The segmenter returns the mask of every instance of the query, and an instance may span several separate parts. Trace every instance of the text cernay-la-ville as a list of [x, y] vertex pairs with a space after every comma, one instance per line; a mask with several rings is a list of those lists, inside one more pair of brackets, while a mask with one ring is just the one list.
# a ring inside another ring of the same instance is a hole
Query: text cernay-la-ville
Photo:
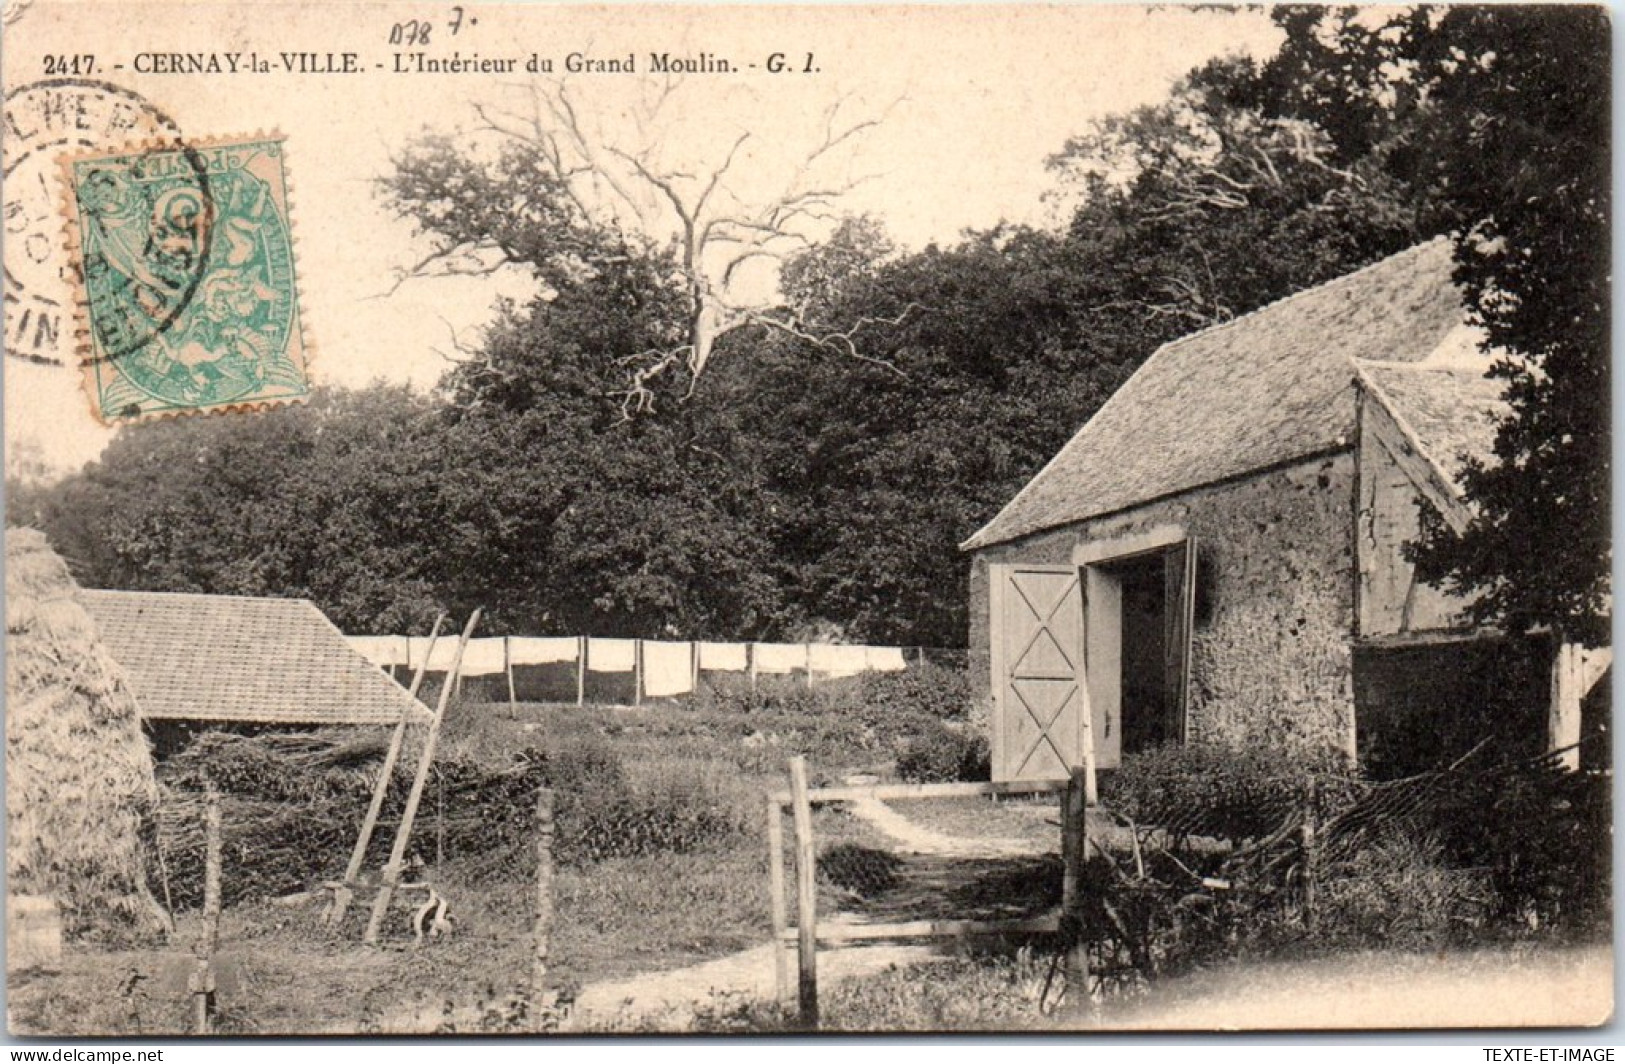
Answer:
[[561, 72], [591, 74], [737, 73], [745, 69], [764, 69], [771, 73], [787, 72], [804, 65], [776, 52], [760, 63], [742, 64], [709, 52], [686, 54], [648, 52], [641, 61], [636, 52], [614, 57], [597, 57], [574, 51], [559, 58], [533, 53], [526, 57], [493, 57], [457, 52], [438, 56], [420, 51], [390, 53], [388, 62], [366, 62], [358, 52], [279, 51], [275, 52], [140, 52], [135, 56], [132, 67], [141, 74], [356, 74], [376, 70], [397, 74], [493, 74]]

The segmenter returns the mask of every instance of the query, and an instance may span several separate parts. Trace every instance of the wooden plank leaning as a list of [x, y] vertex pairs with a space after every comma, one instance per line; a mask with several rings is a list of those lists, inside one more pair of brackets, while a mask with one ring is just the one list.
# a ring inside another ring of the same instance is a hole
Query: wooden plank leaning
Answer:
[[400, 878], [405, 853], [430, 769], [433, 763], [440, 731], [455, 682], [460, 672], [462, 658], [482, 613], [476, 608], [470, 617], [460, 637], [453, 660], [443, 682], [437, 706], [421, 753], [411, 789], [363, 938], [364, 944], [375, 945], [382, 925]]
[[[400, 719], [395, 728], [364, 820], [341, 882], [333, 886], [334, 900], [324, 919], [325, 925], [332, 928], [340, 927], [353, 897], [353, 893], [399, 757], [410, 720], [410, 708], [404, 708]], [[408, 692], [408, 697], [415, 702], [447, 614], [441, 613], [435, 621], [430, 634], [427, 649], [416, 670]]]

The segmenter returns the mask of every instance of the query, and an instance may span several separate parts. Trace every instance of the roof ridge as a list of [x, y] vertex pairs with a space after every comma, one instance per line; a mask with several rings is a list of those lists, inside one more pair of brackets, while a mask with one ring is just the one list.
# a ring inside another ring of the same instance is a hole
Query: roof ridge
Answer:
[[[1274, 308], [1302, 297], [1325, 292], [1354, 281], [1379, 268], [1389, 266], [1441, 243], [1453, 239], [1447, 234], [1441, 234], [1369, 263], [1355, 270], [1285, 295], [1240, 315], [1167, 342], [1153, 352], [1152, 357], [1165, 350], [1218, 333], [1246, 322]], [[1382, 360], [1367, 360], [1377, 362]]]
[[1441, 234], [1369, 263], [1355, 270], [1288, 294], [1229, 320], [1177, 338], [1159, 345], [1112, 394], [1022, 486], [999, 510], [958, 546], [959, 550], [971, 550], [983, 545], [983, 536], [998, 523], [1005, 513], [1013, 508], [1045, 479], [1046, 474], [1064, 457], [1097, 420], [1105, 417], [1138, 379], [1161, 357], [1177, 357], [1178, 349], [1193, 341], [1210, 338], [1231, 328], [1247, 324], [1266, 312], [1298, 299], [1327, 292], [1356, 281], [1381, 268], [1388, 268], [1428, 251], [1451, 239], [1448, 234]]
[[316, 608], [313, 600], [304, 597], [262, 596], [191, 591], [165, 591], [142, 589], [114, 588], [91, 588], [87, 587], [78, 589], [84, 592], [107, 594], [159, 596], [177, 598], [204, 598], [212, 600], [224, 599], [237, 601], [290, 603], [301, 604]]

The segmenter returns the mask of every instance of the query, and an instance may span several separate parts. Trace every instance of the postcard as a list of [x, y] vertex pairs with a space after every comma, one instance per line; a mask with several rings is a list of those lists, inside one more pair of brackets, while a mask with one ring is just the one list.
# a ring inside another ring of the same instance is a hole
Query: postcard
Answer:
[[1315, 8], [1201, 5], [629, 5], [6, 0], [3, 127], [9, 1032], [13, 1037], [1312, 1030], [1598, 1027], [1612, 1017], [1609, 28], [1603, 9], [1576, 5]]

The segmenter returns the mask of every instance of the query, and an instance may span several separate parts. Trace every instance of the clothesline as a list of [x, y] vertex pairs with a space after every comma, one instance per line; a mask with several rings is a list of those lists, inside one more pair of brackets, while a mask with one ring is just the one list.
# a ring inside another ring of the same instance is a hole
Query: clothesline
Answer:
[[[674, 696], [694, 691], [703, 673], [745, 673], [751, 677], [803, 675], [809, 683], [870, 673], [900, 672], [908, 668], [910, 659], [923, 661], [927, 652], [938, 653], [936, 648], [807, 643], [681, 641], [594, 637], [539, 637], [511, 636], [471, 639], [464, 651], [459, 674], [462, 678], [506, 676], [512, 698], [515, 669], [567, 665], [576, 672], [578, 693], [584, 690], [587, 674], [632, 675], [637, 698]], [[415, 670], [424, 664], [429, 673], [449, 672], [456, 654], [457, 638], [444, 635], [433, 643], [426, 637], [390, 636], [349, 636], [348, 641], [356, 651], [381, 668]]]

